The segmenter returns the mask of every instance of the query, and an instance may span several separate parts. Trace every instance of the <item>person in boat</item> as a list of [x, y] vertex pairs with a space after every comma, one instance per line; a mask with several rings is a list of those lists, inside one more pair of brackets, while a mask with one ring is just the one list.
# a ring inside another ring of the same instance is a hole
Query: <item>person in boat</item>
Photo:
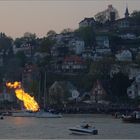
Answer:
[[1, 117], [0, 115], [0, 119], [3, 120], [4, 119], [3, 114]]
[[89, 125], [87, 124], [83, 127], [85, 128], [89, 128]]

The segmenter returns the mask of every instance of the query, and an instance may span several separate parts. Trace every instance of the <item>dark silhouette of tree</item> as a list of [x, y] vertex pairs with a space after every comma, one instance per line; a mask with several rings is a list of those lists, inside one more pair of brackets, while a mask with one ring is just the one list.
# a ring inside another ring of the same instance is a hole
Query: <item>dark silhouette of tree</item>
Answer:
[[76, 30], [75, 31], [75, 35], [83, 40], [84, 40], [86, 48], [87, 47], [91, 47], [95, 46], [96, 42], [95, 37], [94, 28], [92, 27], [82, 27]]
[[133, 14], [132, 12], [131, 16], [136, 23], [139, 24], [140, 24], [140, 11], [133, 11]]
[[47, 37], [55, 36], [56, 34], [57, 33], [53, 30], [51, 30], [47, 32]]
[[127, 96], [127, 88], [130, 86], [131, 82], [128, 77], [128, 76], [120, 72], [120, 73], [115, 74], [111, 80], [110, 84], [111, 82], [111, 89], [112, 93], [114, 96], [115, 98], [115, 96], [119, 99], [124, 99], [125, 98], [126, 100]]
[[109, 79], [110, 75], [110, 71], [111, 67], [115, 62], [115, 60], [114, 59], [110, 57], [107, 57], [99, 61], [93, 62], [91, 63], [89, 71], [89, 74], [93, 75], [94, 78], [99, 79]]
[[64, 29], [63, 29], [61, 33], [63, 34], [72, 33], [74, 31], [72, 29], [68, 28]]
[[44, 37], [41, 42], [40, 47], [40, 51], [43, 52], [50, 53], [51, 49], [51, 48], [54, 44], [55, 42], [52, 40], [46, 37]]

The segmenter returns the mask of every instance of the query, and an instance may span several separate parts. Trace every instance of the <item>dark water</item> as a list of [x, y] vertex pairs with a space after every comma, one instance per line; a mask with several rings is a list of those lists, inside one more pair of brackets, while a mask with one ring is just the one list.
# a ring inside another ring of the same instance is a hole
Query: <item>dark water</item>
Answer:
[[[5, 117], [4, 120], [0, 120], [0, 138], [6, 139], [10, 138], [15, 139], [46, 139], [50, 139], [54, 138], [59, 139], [85, 139], [87, 138], [92, 139], [97, 138], [104, 139], [108, 138], [115, 139], [121, 138], [122, 139], [139, 139], [140, 137], [140, 124], [132, 124], [124, 123], [119, 119], [115, 119], [111, 116], [105, 115], [66, 115], [62, 118], [33, 118], [13, 117]], [[78, 125], [84, 121], [85, 121], [91, 124], [95, 124], [93, 125], [98, 129], [99, 133], [98, 135], [89, 135], [91, 134], [85, 135], [75, 135], [70, 133], [68, 129], [70, 127], [72, 127]]]

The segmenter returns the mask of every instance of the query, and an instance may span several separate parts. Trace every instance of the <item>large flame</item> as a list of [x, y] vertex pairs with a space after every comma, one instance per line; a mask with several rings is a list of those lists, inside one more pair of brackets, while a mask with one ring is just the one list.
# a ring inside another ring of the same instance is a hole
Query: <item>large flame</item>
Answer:
[[6, 82], [6, 85], [7, 87], [15, 89], [15, 93], [17, 98], [22, 101], [23, 101], [24, 105], [24, 106], [26, 109], [34, 112], [39, 110], [39, 106], [37, 102], [35, 101], [34, 97], [32, 97], [27, 93], [25, 93], [21, 86], [21, 82], [17, 82], [17, 81], [13, 83], [8, 82], [7, 84]]

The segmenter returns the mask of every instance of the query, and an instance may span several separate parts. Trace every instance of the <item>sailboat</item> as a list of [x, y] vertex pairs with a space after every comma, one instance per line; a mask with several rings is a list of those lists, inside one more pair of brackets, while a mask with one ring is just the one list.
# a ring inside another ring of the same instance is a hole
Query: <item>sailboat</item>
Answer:
[[[40, 110], [37, 112], [36, 113], [35, 117], [40, 118], [61, 118], [62, 116], [60, 113], [58, 114], [50, 112], [51, 111], [45, 112], [44, 110]], [[45, 100], [46, 86], [46, 81], [47, 83], [46, 78], [46, 72], [45, 70], [45, 74], [44, 85], [44, 98]], [[44, 99], [44, 109], [46, 107], [46, 103]]]

